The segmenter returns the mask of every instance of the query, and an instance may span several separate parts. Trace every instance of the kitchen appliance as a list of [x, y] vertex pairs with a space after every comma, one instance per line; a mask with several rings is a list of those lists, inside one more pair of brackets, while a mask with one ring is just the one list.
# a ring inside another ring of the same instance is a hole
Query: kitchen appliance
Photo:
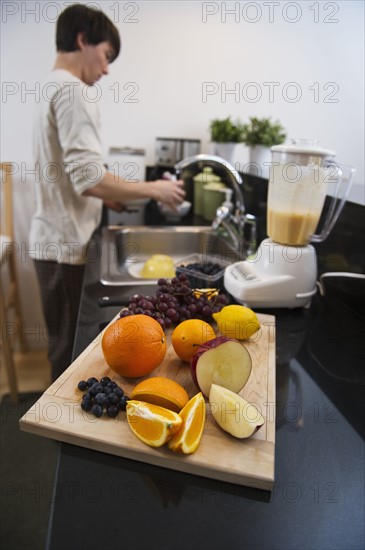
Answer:
[[[252, 307], [286, 307], [291, 308], [308, 306], [317, 289], [317, 266], [315, 249], [309, 242], [321, 242], [328, 236], [340, 214], [351, 186], [355, 169], [335, 162], [335, 152], [321, 148], [318, 143], [308, 140], [294, 140], [291, 144], [271, 147], [272, 157], [268, 192], [267, 211], [267, 230], [269, 237], [262, 242], [256, 254], [244, 261], [234, 263], [225, 270], [224, 287], [239, 302]], [[315, 234], [318, 225], [320, 232]]]
[[159, 166], [170, 167], [174, 167], [176, 163], [187, 157], [195, 155], [200, 153], [200, 140], [196, 139], [168, 138], [157, 137], [156, 140], [156, 164]]
[[[145, 173], [146, 169], [145, 162], [145, 150], [140, 148], [124, 147], [110, 147], [107, 160], [108, 166], [108, 170], [117, 177], [120, 177], [129, 182], [133, 185], [137, 185], [140, 181], [145, 181], [146, 178]], [[149, 202], [148, 199], [137, 199], [139, 200], [129, 201], [125, 205], [125, 209], [121, 214], [108, 208], [108, 224], [113, 225], [144, 225], [145, 206]]]

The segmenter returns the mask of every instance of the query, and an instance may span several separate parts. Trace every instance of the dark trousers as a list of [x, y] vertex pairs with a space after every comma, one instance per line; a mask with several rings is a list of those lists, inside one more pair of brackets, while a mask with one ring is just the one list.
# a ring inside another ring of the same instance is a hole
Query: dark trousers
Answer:
[[70, 364], [72, 360], [72, 355], [80, 302], [84, 270], [84, 265], [77, 265], [61, 264], [56, 262], [35, 260], [34, 263], [38, 279], [41, 295], [43, 312], [46, 323], [48, 335], [48, 355], [52, 368], [52, 380], [56, 380]]

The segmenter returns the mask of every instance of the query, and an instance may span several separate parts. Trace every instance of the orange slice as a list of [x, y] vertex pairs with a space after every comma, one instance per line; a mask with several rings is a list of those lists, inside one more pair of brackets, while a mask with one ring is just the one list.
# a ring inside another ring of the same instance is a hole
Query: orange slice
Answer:
[[153, 447], [159, 447], [163, 445], [181, 428], [183, 420], [177, 413], [162, 407], [136, 400], [131, 400], [127, 402], [126, 410], [127, 420], [130, 427], [134, 434], [142, 441], [146, 444]]
[[185, 389], [175, 381], [165, 377], [152, 377], [144, 380], [137, 384], [133, 389], [130, 395], [131, 399], [134, 399], [146, 402], [172, 410], [178, 413], [189, 401], [189, 397]]
[[180, 413], [180, 415], [183, 421], [183, 426], [173, 437], [169, 442], [168, 446], [171, 450], [185, 454], [189, 454], [195, 452], [199, 445], [202, 435], [204, 426], [206, 411], [205, 399], [200, 391], [187, 404]]

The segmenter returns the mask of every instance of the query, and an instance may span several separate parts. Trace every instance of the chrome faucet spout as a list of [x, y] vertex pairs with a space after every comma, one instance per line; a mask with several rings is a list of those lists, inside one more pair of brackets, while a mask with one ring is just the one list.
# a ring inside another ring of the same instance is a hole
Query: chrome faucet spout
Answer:
[[[217, 231], [220, 227], [224, 228], [226, 234], [234, 247], [238, 249], [242, 246], [246, 251], [247, 255], [251, 254], [255, 251], [256, 243], [256, 218], [250, 214], [246, 214], [242, 189], [243, 185], [242, 178], [236, 169], [228, 162], [224, 159], [218, 156], [203, 154], [188, 157], [182, 160], [175, 165], [175, 174], [180, 178], [184, 169], [196, 169], [196, 173], [202, 170], [206, 165], [215, 168], [224, 169], [228, 177], [229, 183], [234, 192], [234, 205], [229, 206], [229, 203], [222, 204], [216, 211], [216, 216], [212, 224], [212, 230]], [[246, 224], [250, 226], [250, 237], [247, 243], [244, 235]]]
[[183, 171], [188, 168], [196, 167], [197, 171], [201, 171], [204, 166], [210, 166], [214, 168], [224, 169], [227, 174], [230, 186], [232, 187], [234, 191], [236, 207], [238, 207], [241, 212], [245, 212], [242, 188], [242, 179], [238, 171], [227, 161], [219, 156], [204, 154], [199, 154], [197, 155], [191, 156], [181, 160], [175, 166], [175, 173], [179, 178]]

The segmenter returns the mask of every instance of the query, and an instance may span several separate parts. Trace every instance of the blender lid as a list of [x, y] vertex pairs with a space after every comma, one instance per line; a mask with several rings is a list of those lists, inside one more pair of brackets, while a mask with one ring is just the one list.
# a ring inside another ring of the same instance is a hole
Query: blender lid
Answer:
[[276, 145], [271, 147], [271, 152], [294, 153], [301, 153], [320, 156], [331, 157], [335, 157], [337, 153], [333, 150], [325, 149], [320, 146], [318, 141], [307, 139], [293, 139], [292, 142], [293, 143]]

